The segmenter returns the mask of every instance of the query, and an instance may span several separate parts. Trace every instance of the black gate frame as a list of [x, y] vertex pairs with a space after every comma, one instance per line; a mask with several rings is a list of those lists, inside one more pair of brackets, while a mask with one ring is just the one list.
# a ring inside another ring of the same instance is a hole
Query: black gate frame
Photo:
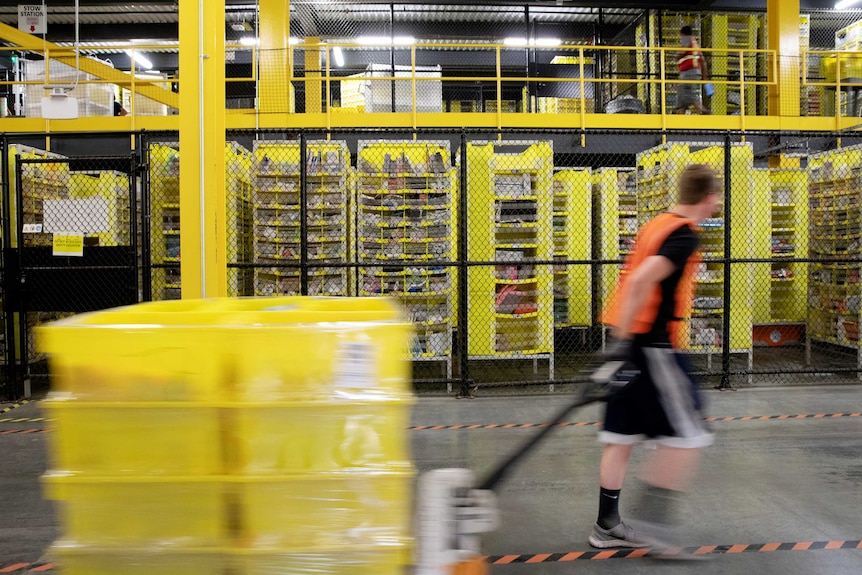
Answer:
[[[139, 238], [139, 232], [145, 229], [143, 224], [146, 190], [138, 184], [143, 167], [138, 150], [128, 155], [49, 158], [22, 158], [20, 154], [15, 156], [13, 173], [8, 141], [3, 139], [0, 150], [2, 154], [2, 270], [3, 327], [6, 347], [5, 374], [0, 394], [13, 401], [29, 395], [31, 376], [35, 375], [28, 348], [30, 336], [27, 315], [33, 312], [66, 312], [77, 313], [136, 303], [141, 300], [141, 248], [144, 240]], [[28, 246], [22, 224], [24, 217], [22, 168], [28, 164], [53, 164], [66, 163], [76, 172], [115, 170], [129, 176], [128, 203], [125, 207], [130, 213], [128, 245], [112, 246], [86, 246], [83, 257], [53, 256], [51, 246]], [[12, 229], [11, 180], [15, 178], [15, 215], [16, 229]], [[98, 294], [88, 287], [107, 283], [116, 285], [116, 289], [101, 290]]]

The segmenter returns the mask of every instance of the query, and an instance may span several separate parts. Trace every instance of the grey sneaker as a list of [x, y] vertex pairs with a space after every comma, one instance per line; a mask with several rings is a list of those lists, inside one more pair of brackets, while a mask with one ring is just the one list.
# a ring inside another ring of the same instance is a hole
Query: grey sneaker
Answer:
[[646, 547], [649, 544], [640, 540], [636, 535], [633, 529], [621, 521], [619, 524], [610, 529], [605, 529], [596, 524], [594, 524], [589, 540], [590, 545], [597, 548], [615, 548], [619, 547], [634, 548]]

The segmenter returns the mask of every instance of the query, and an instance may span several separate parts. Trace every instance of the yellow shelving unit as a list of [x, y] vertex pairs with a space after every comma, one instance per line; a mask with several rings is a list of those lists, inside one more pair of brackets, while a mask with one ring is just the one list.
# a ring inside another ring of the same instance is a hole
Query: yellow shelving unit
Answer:
[[[555, 172], [553, 178], [553, 231], [555, 260], [591, 260], [592, 228], [592, 171], [588, 168], [575, 169], [561, 169]], [[554, 308], [554, 327], [589, 327], [592, 322], [591, 300], [592, 296], [592, 267], [588, 264], [559, 264], [554, 266], [553, 278]]]
[[[720, 52], [707, 53], [710, 76], [719, 79], [753, 78], [758, 73], [758, 58], [747, 53], [741, 64], [738, 50], [749, 50], [758, 48], [759, 30], [764, 27], [763, 16], [755, 14], [735, 13], [715, 13], [708, 16], [705, 23], [706, 37], [704, 47], [714, 48], [724, 51]], [[754, 115], [757, 110], [756, 86], [747, 86], [744, 93], [744, 104], [740, 87], [732, 84], [715, 84], [715, 94], [711, 97], [710, 107], [713, 114], [724, 115], [738, 115], [743, 105], [746, 115]]]
[[151, 224], [150, 235], [152, 268], [152, 296], [154, 300], [175, 300], [181, 298], [180, 237], [180, 206], [179, 183], [180, 156], [177, 145], [155, 144], [149, 148], [149, 165], [151, 204]]
[[806, 265], [787, 261], [788, 259], [808, 257], [807, 177], [803, 169], [763, 169], [754, 171], [755, 182], [752, 195], [754, 224], [752, 228], [753, 258], [772, 258], [772, 263], [753, 264], [754, 301], [770, 305], [756, 305], [753, 309], [754, 337], [756, 342], [763, 345], [778, 345], [801, 340], [807, 313], [806, 298], [807, 288]]
[[[255, 295], [295, 295], [301, 292], [300, 185], [301, 156], [299, 142], [277, 141], [257, 141], [254, 147], [254, 188], [252, 193], [254, 216], [253, 250], [255, 262], [266, 267], [256, 267], [254, 285]], [[347, 268], [326, 264], [344, 264], [348, 255], [349, 153], [345, 141], [314, 141], [307, 142], [306, 157], [308, 232], [308, 295], [349, 296]]]
[[456, 206], [455, 174], [447, 141], [362, 141], [358, 142], [356, 181], [356, 252], [358, 263], [358, 292], [359, 296], [391, 295], [403, 302], [417, 331], [410, 350], [413, 361], [445, 361], [447, 380], [452, 376], [452, 335], [455, 318], [454, 303], [455, 290], [454, 269], [440, 264], [454, 260], [456, 240], [455, 210]]
[[[15, 170], [14, 156], [20, 153], [21, 159], [57, 159], [58, 163], [22, 163], [21, 186], [22, 213], [23, 218], [19, 225], [25, 226], [26, 242], [27, 246], [52, 246], [52, 234], [47, 232], [41, 227], [44, 222], [44, 201], [69, 199], [69, 188], [71, 177], [65, 157], [60, 155], [24, 146], [14, 146], [10, 147], [11, 168], [10, 173], [14, 178]], [[14, 185], [10, 183], [11, 198], [15, 198]], [[12, 199], [12, 208], [14, 214], [16, 200]]]
[[551, 142], [529, 141], [507, 141], [503, 142], [470, 142], [467, 147], [468, 191], [468, 256], [471, 261], [491, 261], [506, 262], [496, 266], [472, 266], [469, 271], [470, 301], [468, 313], [470, 329], [468, 348], [469, 356], [476, 359], [517, 358], [548, 358], [550, 374], [553, 378], [553, 269], [546, 265], [534, 265], [534, 261], [550, 261], [553, 255], [553, 151]]
[[[724, 294], [724, 265], [718, 260], [724, 257], [724, 209], [719, 214], [702, 222], [700, 233], [700, 250], [703, 259], [696, 276], [696, 289], [690, 320], [686, 325], [684, 340], [686, 352], [707, 354], [710, 367], [712, 356], [728, 345], [732, 353], [746, 353], [750, 368], [752, 360], [752, 281], [750, 269], [738, 266], [732, 270], [730, 290], [730, 334], [723, 334]], [[692, 163], [708, 164], [721, 177], [724, 173], [725, 150], [723, 146], [707, 143], [688, 142], [662, 145], [639, 154], [636, 187], [639, 222], [643, 223], [676, 203], [678, 179], [684, 167]], [[741, 236], [732, 240], [730, 258], [750, 258], [751, 244], [744, 232], [750, 229], [753, 162], [753, 152], [750, 144], [733, 144], [731, 148], [731, 207], [732, 227]]]
[[254, 274], [248, 266], [231, 267], [231, 264], [251, 264], [254, 258], [252, 192], [252, 183], [251, 176], [254, 160], [250, 151], [234, 142], [227, 142], [225, 148], [225, 181], [227, 236], [227, 260], [228, 264], [227, 296], [249, 296], [254, 294]]
[[[593, 233], [596, 258], [602, 260], [624, 260], [632, 246], [638, 230], [636, 184], [636, 172], [632, 169], [602, 168], [595, 171], [593, 185], [594, 219]], [[603, 264], [595, 279], [598, 312], [602, 310], [618, 281], [621, 268], [621, 264]]]
[[[811, 258], [855, 259], [859, 257], [862, 240], [862, 202], [859, 191], [862, 180], [862, 146], [856, 145], [810, 156], [808, 168], [809, 251]], [[808, 322], [806, 342], [807, 356], [810, 361], [811, 341], [823, 341], [854, 349], [857, 353], [857, 363], [862, 366], [862, 350], [858, 327], [862, 316], [860, 289], [860, 264], [852, 262], [810, 263], [808, 282]]]

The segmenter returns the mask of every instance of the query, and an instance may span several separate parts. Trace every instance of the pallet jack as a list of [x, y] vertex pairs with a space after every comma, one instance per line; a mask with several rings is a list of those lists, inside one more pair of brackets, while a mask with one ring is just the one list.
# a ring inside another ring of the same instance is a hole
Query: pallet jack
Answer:
[[592, 403], [604, 401], [630, 381], [631, 372], [623, 371], [626, 362], [613, 360], [606, 362], [593, 372], [573, 402], [565, 406], [553, 419], [532, 436], [477, 485], [472, 470], [455, 468], [431, 470], [419, 478], [417, 489], [417, 550], [415, 575], [485, 575], [490, 571], [480, 551], [480, 535], [497, 529], [499, 518], [494, 490], [522, 458], [574, 410]]

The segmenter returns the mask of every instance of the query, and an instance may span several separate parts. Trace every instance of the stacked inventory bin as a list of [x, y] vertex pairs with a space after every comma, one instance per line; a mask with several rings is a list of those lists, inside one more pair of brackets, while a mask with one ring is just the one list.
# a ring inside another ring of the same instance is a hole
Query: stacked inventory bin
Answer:
[[[709, 16], [707, 23], [708, 34], [704, 41], [704, 46], [722, 51], [705, 53], [708, 60], [709, 72], [712, 78], [753, 81], [758, 72], [758, 67], [760, 58], [759, 54], [744, 51], [758, 48], [758, 31], [763, 23], [763, 17], [757, 14], [735, 13], [717, 13]], [[758, 103], [756, 97], [757, 86], [747, 85], [743, 92], [738, 84], [715, 84], [715, 93], [710, 102], [713, 114], [739, 115], [744, 109], [744, 115], [755, 115]]]
[[602, 264], [594, 278], [598, 312], [603, 309], [618, 282], [622, 262], [631, 250], [638, 230], [636, 184], [636, 172], [631, 169], [602, 168], [594, 172], [593, 192], [594, 222], [594, 257], [599, 260], [620, 262]]
[[410, 463], [405, 429], [409, 421], [409, 365], [405, 360], [411, 329], [400, 309], [385, 299], [285, 298], [189, 300], [151, 303], [77, 316], [40, 329], [41, 348], [50, 354], [55, 393], [46, 405], [57, 426], [50, 443], [52, 470], [43, 477], [48, 496], [58, 500], [63, 538], [53, 546], [66, 575], [274, 575], [304, 573], [319, 575], [400, 574], [410, 559], [410, 497], [414, 471]]
[[802, 338], [806, 317], [807, 265], [793, 260], [807, 257], [808, 250], [807, 173], [800, 169], [760, 169], [754, 171], [755, 185], [752, 193], [754, 225], [752, 229], [753, 257], [760, 259], [771, 259], [770, 263], [753, 263], [754, 301], [769, 305], [757, 305], [753, 307], [754, 339], [758, 344], [773, 346], [799, 342]]
[[174, 144], [152, 144], [149, 149], [150, 202], [151, 207], [150, 234], [152, 268], [152, 295], [154, 300], [175, 300], [181, 298], [180, 235], [180, 159], [178, 146]]

